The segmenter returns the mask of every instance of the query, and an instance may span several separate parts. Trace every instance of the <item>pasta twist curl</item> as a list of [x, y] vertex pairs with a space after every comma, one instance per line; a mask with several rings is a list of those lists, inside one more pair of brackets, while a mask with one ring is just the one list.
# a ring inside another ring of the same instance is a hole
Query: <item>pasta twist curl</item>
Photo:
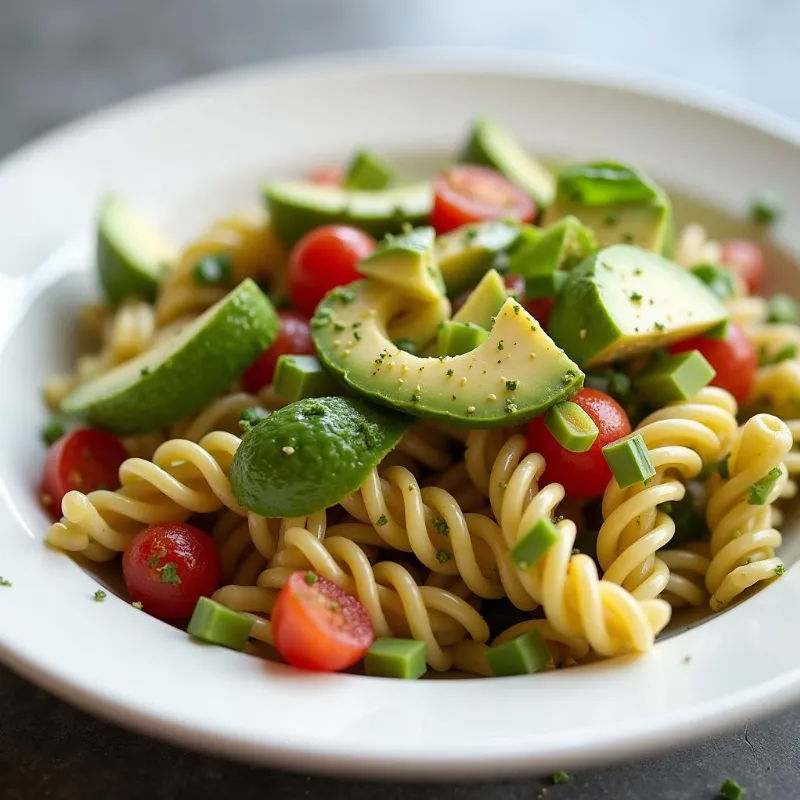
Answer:
[[695, 478], [705, 466], [718, 461], [726, 452], [737, 429], [735, 399], [724, 390], [708, 387], [689, 400], [671, 404], [644, 419], [637, 429], [648, 448], [656, 473], [648, 482], [622, 489], [613, 477], [603, 496], [602, 510], [604, 521], [597, 537], [597, 553], [604, 579], [622, 586], [639, 599], [656, 598], [668, 589], [671, 597], [697, 606], [705, 601], [704, 593], [678, 575], [673, 581], [666, 561], [656, 555], [675, 535], [675, 522], [657, 507], [662, 503], [681, 500], [685, 494], [684, 482]]
[[[706, 517], [711, 533], [709, 548], [710, 562], [705, 578], [712, 610], [720, 610], [751, 586], [781, 574], [784, 568], [774, 551], [781, 543], [781, 534], [772, 527], [771, 504], [781, 496], [787, 479], [787, 471], [782, 459], [792, 447], [792, 436], [786, 425], [778, 418], [768, 414], [756, 414], [738, 430], [728, 462], [728, 479], [722, 479], [718, 474], [710, 484]], [[751, 498], [753, 485], [769, 476], [774, 479], [764, 498]]]
[[135, 534], [144, 527], [159, 522], [185, 520], [193, 514], [215, 512], [224, 506], [245, 518], [248, 512], [237, 504], [233, 496], [228, 475], [233, 458], [241, 440], [233, 434], [213, 431], [197, 443], [179, 439], [168, 441], [158, 447], [151, 462], [138, 458], [127, 459], [119, 468], [120, 487], [117, 491], [97, 490], [86, 495], [77, 491], [67, 492], [62, 501], [62, 519], [49, 528], [46, 539], [52, 545], [71, 552], [79, 552], [91, 560], [100, 561], [109, 560], [126, 548]]

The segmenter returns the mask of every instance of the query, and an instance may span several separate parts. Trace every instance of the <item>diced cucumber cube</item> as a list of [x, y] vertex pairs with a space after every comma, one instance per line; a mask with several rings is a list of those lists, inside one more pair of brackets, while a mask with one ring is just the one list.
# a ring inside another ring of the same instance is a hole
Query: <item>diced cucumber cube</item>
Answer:
[[364, 657], [364, 662], [366, 674], [375, 677], [385, 677], [405, 679], [416, 679], [422, 676], [426, 670], [426, 646], [424, 642], [419, 640], [384, 637], [380, 637], [375, 640]]
[[544, 640], [538, 631], [530, 631], [507, 642], [490, 648], [486, 653], [486, 660], [493, 675], [497, 677], [527, 674], [532, 674], [541, 670], [551, 659], [551, 655]]
[[558, 539], [558, 532], [554, 523], [549, 518], [540, 518], [529, 531], [519, 538], [510, 552], [511, 560], [521, 569], [527, 569], [535, 564], [540, 558], [544, 556]]
[[207, 597], [201, 597], [198, 601], [188, 626], [188, 633], [196, 638], [218, 645], [232, 649], [242, 651], [246, 645], [253, 626], [253, 620], [244, 614], [235, 611]]
[[714, 379], [716, 372], [699, 350], [695, 350], [684, 353], [665, 356], [635, 379], [635, 387], [648, 401], [661, 405], [690, 398]]
[[571, 452], [585, 452], [591, 447], [598, 435], [598, 428], [592, 419], [580, 406], [572, 402], [568, 401], [551, 406], [545, 417], [545, 425], [562, 447]]
[[601, 450], [613, 474], [622, 489], [647, 480], [655, 475], [655, 469], [641, 434], [633, 433], [606, 446]]
[[373, 152], [368, 150], [361, 150], [355, 154], [348, 168], [345, 179], [346, 188], [358, 190], [381, 190], [390, 185], [394, 177], [394, 172], [384, 159]]

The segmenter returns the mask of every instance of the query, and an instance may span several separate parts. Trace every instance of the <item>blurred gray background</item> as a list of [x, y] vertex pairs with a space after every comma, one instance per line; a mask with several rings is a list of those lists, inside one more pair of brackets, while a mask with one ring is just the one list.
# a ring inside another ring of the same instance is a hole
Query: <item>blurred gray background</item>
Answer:
[[[514, 48], [590, 59], [687, 80], [742, 97], [800, 121], [800, 2], [796, 0], [561, 0], [391, 0], [0, 0], [0, 156], [66, 121], [126, 97], [185, 78], [258, 61], [325, 51], [392, 46], [472, 46]], [[689, 800], [711, 798], [728, 775], [749, 789], [747, 799], [784, 800], [800, 797], [800, 709], [744, 726], [724, 737], [674, 753], [618, 767], [576, 773], [569, 785], [551, 786], [548, 778], [478, 785], [402, 786], [301, 777], [241, 766], [180, 751], [89, 718], [0, 668], [0, 796], [3, 800], [103, 798], [215, 798], [365, 798], [444, 800], [595, 800]]]

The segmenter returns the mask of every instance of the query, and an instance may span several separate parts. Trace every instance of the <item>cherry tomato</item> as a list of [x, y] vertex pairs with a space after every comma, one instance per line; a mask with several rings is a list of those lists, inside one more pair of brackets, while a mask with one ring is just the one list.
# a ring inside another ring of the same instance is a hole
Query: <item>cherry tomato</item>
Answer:
[[249, 393], [254, 394], [272, 383], [278, 358], [282, 355], [312, 355], [316, 352], [311, 335], [309, 324], [307, 319], [298, 313], [289, 311], [279, 311], [280, 329], [277, 338], [269, 348], [265, 349], [252, 365], [243, 374], [241, 380], [243, 388]]
[[527, 435], [530, 450], [543, 456], [547, 466], [539, 485], [555, 482], [563, 484], [567, 496], [582, 498], [601, 497], [613, 475], [601, 451], [604, 446], [631, 433], [630, 422], [623, 408], [609, 395], [594, 389], [583, 388], [570, 399], [583, 408], [597, 426], [599, 432], [596, 440], [588, 451], [577, 453], [564, 449], [546, 427], [543, 415], [531, 421], [528, 426]]
[[556, 298], [540, 298], [542, 299], [529, 300], [525, 302], [525, 308], [539, 323], [543, 329], [547, 330], [549, 320], [549, 316], [556, 302]]
[[498, 172], [481, 166], [469, 165], [457, 165], [448, 168], [437, 176], [434, 182], [434, 203], [430, 221], [438, 234], [442, 234], [466, 224], [491, 219], [511, 219], [527, 222], [533, 221], [537, 207], [527, 195]]
[[765, 267], [763, 251], [760, 245], [753, 240], [745, 239], [732, 239], [723, 243], [722, 247], [721, 260], [723, 264], [727, 265], [742, 278], [751, 294], [757, 293], [765, 277]]
[[42, 475], [41, 494], [44, 505], [54, 518], [60, 516], [61, 501], [67, 492], [74, 490], [86, 493], [103, 488], [113, 490], [119, 486], [119, 467], [129, 454], [120, 440], [104, 430], [93, 428], [83, 428], [61, 437], [49, 448]]
[[680, 353], [698, 349], [717, 373], [711, 384], [720, 387], [730, 392], [739, 404], [745, 403], [750, 393], [758, 361], [756, 348], [753, 342], [741, 328], [734, 323], [729, 322], [724, 339], [715, 339], [704, 336], [697, 336], [675, 343], [668, 348], [670, 353]]
[[301, 238], [291, 251], [289, 266], [289, 287], [293, 303], [300, 312], [310, 317], [323, 296], [334, 287], [351, 283], [360, 277], [356, 270], [356, 264], [375, 249], [375, 240], [359, 229], [342, 225], [331, 225], [314, 229]]
[[155, 523], [138, 533], [123, 554], [123, 576], [131, 598], [142, 603], [143, 611], [164, 620], [181, 620], [190, 617], [200, 596], [210, 596], [219, 585], [221, 576], [221, 558], [219, 550], [211, 537], [194, 526], [179, 522]]
[[339, 186], [343, 184], [345, 176], [344, 170], [340, 167], [335, 165], [324, 165], [313, 170], [309, 176], [310, 181], [316, 184], [325, 185], [330, 185]]
[[288, 663], [298, 668], [319, 671], [339, 671], [352, 665], [362, 657], [374, 640], [374, 630], [368, 613], [360, 603], [333, 582], [310, 572], [298, 572], [291, 575], [278, 597], [272, 613], [271, 621], [274, 646]]

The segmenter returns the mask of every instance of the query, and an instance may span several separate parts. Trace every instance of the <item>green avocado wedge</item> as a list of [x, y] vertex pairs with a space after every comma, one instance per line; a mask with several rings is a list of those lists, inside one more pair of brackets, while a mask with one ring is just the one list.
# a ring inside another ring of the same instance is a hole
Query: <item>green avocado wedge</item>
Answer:
[[370, 472], [401, 439], [414, 420], [357, 398], [326, 397], [298, 401], [274, 412], [245, 436], [235, 456], [230, 473], [231, 484], [237, 503], [262, 516], [291, 518], [303, 517], [334, 505], [358, 488]]
[[78, 387], [62, 402], [62, 410], [90, 424], [121, 435], [145, 433], [163, 428], [199, 411], [236, 379], [276, 337], [279, 329], [279, 319], [268, 298], [252, 280], [247, 279], [170, 340]]
[[280, 182], [267, 185], [263, 190], [274, 231], [284, 243], [291, 246], [310, 230], [323, 225], [339, 223], [357, 226], [379, 240], [389, 233], [400, 233], [405, 225], [419, 226], [426, 222], [432, 207], [432, 187], [427, 182], [379, 190], [353, 190], [340, 187], [302, 182]]
[[514, 298], [507, 298], [497, 313], [488, 338], [471, 351], [455, 356], [421, 357], [397, 348], [387, 331], [396, 315], [413, 315], [414, 307], [401, 294], [373, 280], [363, 280], [327, 294], [318, 307], [310, 326], [321, 364], [361, 396], [414, 416], [435, 418], [467, 427], [511, 427], [544, 413], [553, 404], [567, 399], [583, 385], [583, 373], [546, 334], [536, 320]]
[[99, 210], [96, 249], [97, 266], [99, 277], [104, 293], [111, 304], [116, 305], [128, 296], [136, 296], [151, 302], [155, 299], [161, 279], [177, 255], [177, 249], [154, 226], [137, 211], [112, 194], [103, 199]]

